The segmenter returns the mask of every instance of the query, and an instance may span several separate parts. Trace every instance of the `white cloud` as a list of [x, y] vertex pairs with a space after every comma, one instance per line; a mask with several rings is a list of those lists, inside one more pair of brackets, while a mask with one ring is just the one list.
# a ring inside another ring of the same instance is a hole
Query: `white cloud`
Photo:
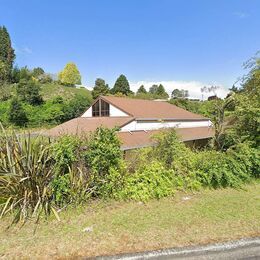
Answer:
[[15, 50], [16, 53], [19, 54], [30, 54], [34, 53], [32, 51], [32, 49], [27, 46], [22, 47], [18, 47], [14, 42], [13, 46]]
[[237, 12], [239, 11], [235, 12], [234, 11], [233, 15], [241, 19], [247, 18], [249, 15], [248, 13], [242, 12]]
[[24, 47], [23, 49], [22, 47], [22, 52], [26, 53], [27, 54], [31, 54], [32, 52], [32, 50], [28, 47]]
[[[155, 82], [143, 81], [140, 81], [136, 82], [130, 82], [130, 86], [132, 91], [136, 92], [138, 88], [143, 84], [147, 91], [148, 91], [150, 87], [154, 84], [158, 84], [156, 85], [162, 84], [169, 95], [171, 95], [172, 91], [175, 89], [181, 89], [188, 90], [189, 94], [189, 98], [198, 99], [202, 99], [202, 95], [201, 90], [204, 86], [209, 87], [213, 85], [215, 86], [219, 86], [219, 87], [216, 91], [217, 96], [221, 98], [225, 98], [229, 91], [225, 88], [225, 87], [218, 84], [205, 84], [201, 82], [195, 81], [161, 81]], [[210, 96], [215, 95], [213, 94], [215, 93], [212, 92], [208, 93], [203, 93], [204, 100], [205, 99], [206, 99]]]

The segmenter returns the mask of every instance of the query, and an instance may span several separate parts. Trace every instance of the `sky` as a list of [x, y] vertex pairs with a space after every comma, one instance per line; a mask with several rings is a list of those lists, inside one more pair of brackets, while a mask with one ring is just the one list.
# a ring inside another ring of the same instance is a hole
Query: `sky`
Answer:
[[77, 64], [82, 76], [82, 82], [85, 86], [92, 87], [96, 78], [101, 77], [112, 87], [117, 77], [121, 74], [126, 75], [133, 91], [143, 83], [147, 89], [153, 84], [163, 83], [167, 91], [171, 92], [174, 88], [188, 89], [191, 97], [197, 98], [201, 97], [200, 88], [209, 85], [219, 86], [218, 95], [223, 97], [236, 80], [244, 74], [243, 63], [253, 56], [260, 48], [260, 0], [72, 0], [25, 0], [0, 0], [0, 25], [5, 25], [9, 31], [16, 54], [16, 62], [17, 66], [41, 67], [48, 73], [58, 73], [69, 61]]

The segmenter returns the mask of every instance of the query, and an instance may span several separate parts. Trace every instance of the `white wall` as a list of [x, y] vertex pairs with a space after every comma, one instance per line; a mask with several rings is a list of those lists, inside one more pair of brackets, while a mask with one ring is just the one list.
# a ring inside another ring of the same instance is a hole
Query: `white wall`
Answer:
[[113, 117], [121, 117], [130, 116], [121, 110], [117, 108], [110, 104], [110, 116]]
[[87, 111], [80, 117], [92, 117], [92, 105], [91, 107], [87, 109]]
[[[110, 117], [121, 117], [130, 116], [119, 109], [110, 104]], [[92, 106], [81, 116], [82, 117], [92, 117]]]
[[174, 127], [183, 128], [202, 127], [207, 127], [212, 125], [211, 121], [210, 120], [204, 121], [182, 121], [178, 122], [174, 121], [170, 122], [143, 122], [133, 121], [126, 125], [122, 127], [120, 131], [126, 131], [145, 130], [154, 130], [162, 128], [167, 128]]

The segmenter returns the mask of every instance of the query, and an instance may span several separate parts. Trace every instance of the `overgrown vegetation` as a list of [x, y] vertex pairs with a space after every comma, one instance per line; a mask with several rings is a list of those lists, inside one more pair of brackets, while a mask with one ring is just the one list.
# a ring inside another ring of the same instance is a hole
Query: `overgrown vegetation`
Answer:
[[[260, 177], [260, 153], [259, 148], [260, 124], [260, 63], [257, 57], [248, 63], [250, 69], [249, 73], [243, 80], [241, 89], [234, 89], [226, 99], [202, 102], [183, 99], [188, 94], [183, 91], [173, 93], [173, 96], [182, 97], [169, 101], [191, 111], [210, 117], [215, 127], [215, 137], [205, 150], [197, 150], [187, 147], [181, 142], [173, 129], [163, 131], [154, 137], [157, 146], [135, 151], [128, 160], [124, 159], [116, 133], [117, 129], [98, 128], [93, 134], [79, 138], [75, 136], [66, 136], [53, 140], [42, 137], [31, 136], [27, 133], [19, 134], [1, 129], [0, 134], [0, 208], [1, 216], [12, 214], [14, 222], [25, 221], [32, 217], [38, 221], [41, 215], [49, 216], [52, 211], [59, 220], [58, 211], [71, 204], [75, 206], [91, 199], [106, 199], [146, 201], [171, 196], [177, 191], [197, 190], [203, 187], [215, 188], [226, 187], [240, 188], [244, 183]], [[0, 28], [0, 36], [5, 39], [4, 44], [11, 56], [5, 55], [0, 56], [1, 89], [0, 120], [4, 126], [29, 127], [58, 124], [80, 115], [90, 103], [91, 98], [88, 91], [72, 87], [80, 81], [80, 73], [74, 64], [68, 64], [60, 75], [60, 82], [56, 82], [42, 68], [13, 68], [14, 55], [5, 29]], [[117, 95], [132, 95], [127, 78], [121, 74], [111, 91], [102, 79], [98, 79], [92, 94], [94, 98], [98, 95], [110, 92]], [[163, 85], [152, 85], [148, 93], [142, 85], [134, 97], [155, 98], [168, 98]], [[52, 95], [52, 91], [60, 94]]]

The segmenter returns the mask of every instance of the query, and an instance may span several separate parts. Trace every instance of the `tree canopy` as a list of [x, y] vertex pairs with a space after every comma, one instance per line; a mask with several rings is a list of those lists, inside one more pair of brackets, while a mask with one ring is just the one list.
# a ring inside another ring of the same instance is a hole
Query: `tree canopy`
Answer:
[[19, 101], [17, 97], [14, 97], [11, 101], [9, 113], [8, 117], [9, 121], [15, 125], [20, 126], [24, 126], [27, 124], [28, 120], [26, 113], [23, 107], [21, 102]]
[[15, 57], [14, 49], [12, 47], [10, 36], [5, 26], [0, 26], [0, 81], [10, 81], [11, 79], [11, 74], [14, 61]]
[[111, 90], [111, 93], [114, 94], [121, 93], [119, 94], [128, 95], [133, 92], [131, 92], [129, 83], [125, 75], [121, 74], [117, 79], [114, 86]]
[[190, 95], [189, 94], [188, 90], [180, 89], [182, 90], [178, 89], [174, 89], [172, 92], [171, 97], [174, 98], [186, 98]]
[[79, 71], [76, 65], [77, 64], [71, 63], [67, 63], [63, 70], [59, 73], [58, 77], [61, 83], [65, 85], [71, 86], [75, 86], [77, 84], [81, 84], [81, 76]]
[[141, 85], [137, 91], [136, 95], [137, 94], [146, 94], [147, 92], [147, 91], [144, 86], [145, 85]]
[[103, 95], [107, 95], [109, 92], [109, 88], [108, 84], [105, 83], [105, 80], [101, 79], [102, 78], [97, 78], [95, 82], [95, 85], [92, 91], [92, 95], [93, 99], [96, 99], [98, 96]]
[[160, 98], [167, 99], [169, 96], [165, 90], [164, 86], [161, 84], [157, 85], [156, 84], [152, 85], [149, 89], [149, 93], [154, 97], [152, 98]]

